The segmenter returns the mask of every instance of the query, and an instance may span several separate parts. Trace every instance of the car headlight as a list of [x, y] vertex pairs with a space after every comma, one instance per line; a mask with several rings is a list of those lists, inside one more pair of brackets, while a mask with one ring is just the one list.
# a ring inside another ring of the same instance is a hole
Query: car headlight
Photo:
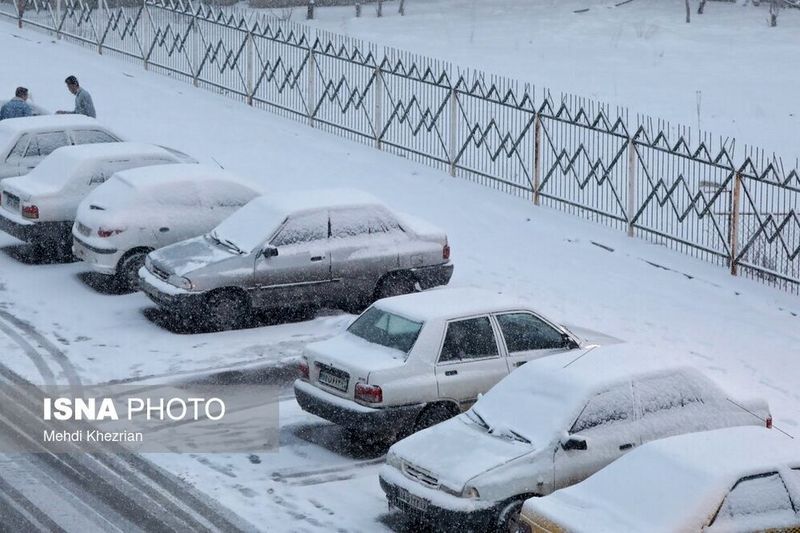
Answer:
[[462, 493], [462, 497], [472, 499], [479, 499], [480, 497], [479, 491], [475, 487], [467, 485], [464, 489]]
[[402, 461], [400, 457], [394, 452], [390, 449], [386, 456], [386, 464], [399, 470], [402, 470]]
[[144, 265], [145, 267], [148, 271], [152, 271], [151, 267], [152, 265], [152, 261], [150, 258], [149, 254], [145, 257], [145, 261]]
[[190, 290], [194, 289], [194, 285], [193, 285], [192, 281], [187, 278], [175, 275], [169, 276], [169, 283], [175, 286], [186, 290]]

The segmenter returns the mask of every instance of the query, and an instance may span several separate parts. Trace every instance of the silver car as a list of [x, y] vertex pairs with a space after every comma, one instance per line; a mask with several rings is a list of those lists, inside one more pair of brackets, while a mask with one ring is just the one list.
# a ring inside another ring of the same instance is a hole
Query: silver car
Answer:
[[254, 308], [272, 310], [330, 305], [356, 311], [375, 299], [447, 284], [453, 271], [446, 233], [423, 221], [393, 212], [372, 196], [357, 191], [315, 190], [256, 198], [207, 234], [171, 245], [150, 253], [140, 274], [142, 290], [161, 307], [189, 317], [206, 320], [213, 329], [228, 329], [240, 326]]

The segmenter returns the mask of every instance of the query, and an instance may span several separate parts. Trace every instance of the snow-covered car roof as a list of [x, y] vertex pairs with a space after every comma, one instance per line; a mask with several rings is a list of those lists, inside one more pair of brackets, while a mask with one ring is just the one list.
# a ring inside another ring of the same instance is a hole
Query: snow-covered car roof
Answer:
[[187, 182], [199, 183], [217, 181], [227, 181], [236, 182], [254, 189], [254, 185], [226, 170], [212, 166], [196, 164], [167, 164], [136, 168], [119, 172], [114, 175], [115, 179], [121, 181], [137, 192], [146, 192]]
[[800, 468], [800, 445], [777, 431], [755, 426], [741, 426], [705, 432], [693, 433], [652, 441], [629, 453], [584, 481], [540, 499], [527, 500], [524, 513], [540, 515], [571, 531], [587, 531], [608, 533], [622, 531], [647, 531], [651, 532], [700, 531], [730, 489], [742, 477], [776, 471], [784, 467]]
[[373, 195], [359, 190], [331, 188], [331, 189], [300, 190], [277, 193], [273, 195], [259, 197], [252, 201], [253, 209], [263, 212], [271, 212], [285, 216], [293, 213], [324, 208], [333, 208], [356, 207], [371, 205], [383, 206], [382, 202]]
[[374, 305], [385, 311], [419, 321], [428, 321], [436, 319], [444, 320], [492, 312], [519, 309], [531, 309], [528, 305], [519, 298], [484, 289], [467, 287], [461, 288], [444, 287], [442, 288], [388, 298], [378, 301]]
[[141, 158], [159, 156], [167, 157], [174, 160], [178, 157], [169, 150], [156, 145], [134, 142], [120, 142], [118, 143], [102, 143], [64, 146], [53, 151], [45, 160], [56, 160], [66, 168], [78, 163], [93, 162], [105, 160], [109, 158]]
[[98, 127], [102, 127], [101, 123], [95, 119], [84, 115], [76, 114], [63, 114], [59, 115], [46, 115], [26, 117], [7, 119], [0, 122], [0, 133], [7, 133], [34, 132], [48, 130], [55, 128]]

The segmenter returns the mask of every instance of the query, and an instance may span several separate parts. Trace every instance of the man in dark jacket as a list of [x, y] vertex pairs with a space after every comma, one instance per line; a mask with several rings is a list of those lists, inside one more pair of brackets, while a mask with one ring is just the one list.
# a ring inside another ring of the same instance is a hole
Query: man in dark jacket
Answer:
[[15, 97], [4, 104], [0, 110], [0, 120], [14, 118], [32, 116], [32, 107], [27, 103], [28, 93], [28, 89], [24, 87], [18, 87], [15, 93]]
[[65, 82], [69, 91], [75, 96], [75, 109], [72, 111], [57, 111], [57, 114], [82, 114], [96, 119], [96, 114], [92, 99], [88, 91], [80, 87], [78, 80], [75, 76], [72, 75], [66, 78]]

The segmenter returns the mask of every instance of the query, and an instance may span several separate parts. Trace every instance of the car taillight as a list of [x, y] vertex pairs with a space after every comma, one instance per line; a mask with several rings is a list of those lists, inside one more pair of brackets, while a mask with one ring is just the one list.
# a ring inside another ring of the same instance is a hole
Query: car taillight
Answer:
[[122, 229], [111, 229], [99, 228], [97, 231], [97, 235], [102, 238], [107, 238], [113, 235], [119, 234], [126, 230]]
[[298, 368], [301, 378], [305, 379], [309, 379], [310, 375], [309, 366], [308, 361], [304, 358], [299, 361]]
[[771, 429], [773, 426], [773, 419], [771, 415], [768, 415], [766, 418], [765, 422], [766, 428]]
[[26, 206], [23, 206], [22, 211], [22, 215], [24, 218], [35, 219], [39, 219], [39, 211], [38, 206], [34, 205], [30, 205]]
[[442, 252], [442, 259], [445, 260], [449, 260], [450, 256], [450, 248], [449, 244], [445, 244], [443, 247]]
[[383, 401], [382, 394], [382, 389], [376, 385], [370, 385], [363, 383], [357, 383], [355, 387], [355, 399], [370, 403], [380, 403]]

